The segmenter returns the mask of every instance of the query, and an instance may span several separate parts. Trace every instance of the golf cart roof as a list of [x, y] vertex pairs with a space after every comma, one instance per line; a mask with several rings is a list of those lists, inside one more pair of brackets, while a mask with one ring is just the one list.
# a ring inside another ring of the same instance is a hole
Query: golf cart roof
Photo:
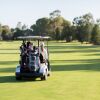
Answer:
[[26, 40], [30, 39], [31, 40], [50, 40], [50, 37], [48, 36], [43, 37], [45, 36], [21, 36], [16, 39]]

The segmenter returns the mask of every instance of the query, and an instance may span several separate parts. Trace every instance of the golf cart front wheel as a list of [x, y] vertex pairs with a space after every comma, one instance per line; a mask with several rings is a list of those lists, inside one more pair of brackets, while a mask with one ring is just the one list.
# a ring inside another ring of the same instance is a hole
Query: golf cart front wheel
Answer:
[[23, 78], [21, 77], [16, 77], [16, 80], [21, 80]]

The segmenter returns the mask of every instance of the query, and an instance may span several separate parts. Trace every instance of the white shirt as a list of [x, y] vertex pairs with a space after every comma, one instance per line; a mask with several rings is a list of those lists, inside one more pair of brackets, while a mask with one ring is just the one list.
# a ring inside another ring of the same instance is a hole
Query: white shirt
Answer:
[[40, 52], [42, 54], [44, 59], [47, 60], [48, 58], [48, 54], [46, 49], [44, 47], [42, 52], [41, 48], [40, 46], [39, 50], [39, 54]]

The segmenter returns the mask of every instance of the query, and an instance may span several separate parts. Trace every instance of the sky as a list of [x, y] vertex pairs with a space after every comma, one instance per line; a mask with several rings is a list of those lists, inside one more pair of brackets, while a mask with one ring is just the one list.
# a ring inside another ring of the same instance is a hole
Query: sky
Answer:
[[22, 24], [25, 24], [29, 26], [29, 27], [36, 22], [37, 19], [44, 17], [49, 17], [49, 15], [52, 11], [56, 10], [60, 10], [61, 11], [61, 15], [66, 19], [70, 21], [74, 20], [72, 19], [74, 18], [90, 12], [91, 13], [93, 14], [94, 18], [95, 19], [100, 18], [100, 0], [0, 0], [0, 23], [3, 25], [9, 25], [11, 27], [15, 28], [18, 22], [22, 22]]

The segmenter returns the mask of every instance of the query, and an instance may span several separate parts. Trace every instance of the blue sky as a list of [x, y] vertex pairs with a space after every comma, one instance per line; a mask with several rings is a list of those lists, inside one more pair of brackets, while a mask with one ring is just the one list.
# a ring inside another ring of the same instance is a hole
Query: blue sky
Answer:
[[47, 17], [49, 17], [49, 13], [57, 9], [59, 9], [61, 12], [61, 14], [64, 18], [69, 20], [72, 21], [74, 17], [76, 17], [84, 14], [90, 12], [92, 13], [95, 19], [98, 18], [100, 18], [100, 0], [0, 0], [0, 23], [3, 25], [7, 24], [8, 25], [11, 27], [16, 27], [17, 22], [21, 21], [22, 23], [27, 25], [29, 26], [33, 24], [38, 18]]

